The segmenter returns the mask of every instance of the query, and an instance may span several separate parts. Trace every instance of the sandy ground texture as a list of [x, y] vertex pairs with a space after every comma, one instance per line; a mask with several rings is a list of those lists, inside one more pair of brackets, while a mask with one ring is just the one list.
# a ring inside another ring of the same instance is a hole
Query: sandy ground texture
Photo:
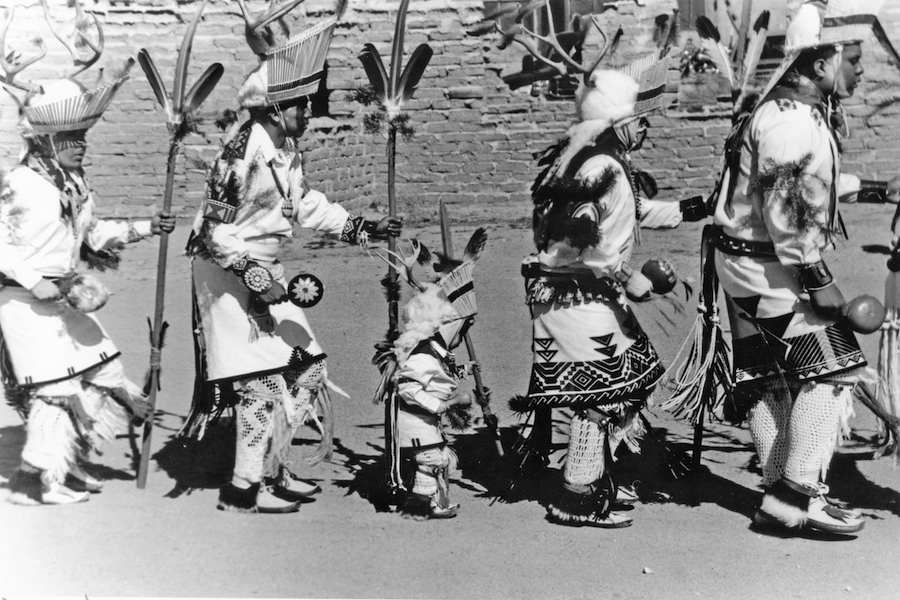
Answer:
[[[140, 491], [135, 487], [133, 438], [123, 437], [92, 458], [87, 470], [107, 480], [103, 492], [76, 506], [26, 508], [0, 502], [0, 595], [286, 597], [504, 598], [893, 598], [900, 583], [894, 554], [900, 546], [900, 474], [887, 459], [873, 460], [870, 443], [879, 432], [871, 414], [858, 404], [853, 438], [836, 457], [829, 478], [833, 495], [863, 509], [868, 524], [857, 538], [841, 541], [763, 535], [749, 528], [750, 518], [760, 499], [759, 478], [747, 430], [715, 422], [706, 427], [702, 470], [690, 479], [673, 479], [667, 462], [689, 452], [691, 428], [656, 408], [647, 411], [655, 430], [640, 457], [622, 456], [621, 469], [642, 497], [632, 512], [634, 526], [619, 530], [562, 527], [547, 522], [541, 499], [559, 482], [561, 449], [546, 474], [520, 486], [507, 501], [493, 501], [504, 477], [482, 428], [455, 437], [462, 468], [452, 480], [452, 499], [463, 503], [458, 519], [414, 523], [386, 510], [380, 499], [382, 410], [370, 400], [379, 375], [370, 363], [372, 347], [386, 329], [386, 307], [378, 281], [386, 268], [359, 250], [307, 232], [288, 246], [287, 272], [315, 272], [325, 282], [325, 300], [307, 314], [327, 353], [330, 377], [353, 398], [335, 403], [336, 449], [332, 463], [305, 467], [317, 436], [308, 428], [293, 446], [298, 471], [321, 482], [325, 492], [294, 515], [247, 515], [216, 511], [217, 486], [228, 477], [230, 443], [214, 429], [200, 445], [172, 439], [189, 409], [193, 378], [188, 261], [179, 255], [188, 231], [183, 222], [172, 238], [166, 316], [171, 326], [163, 353], [163, 370], [148, 487]], [[530, 229], [488, 223], [490, 240], [475, 272], [480, 312], [472, 337], [508, 442], [518, 422], [505, 403], [513, 394], [525, 392], [530, 368], [530, 326], [518, 264], [531, 250]], [[100, 317], [123, 352], [129, 374], [140, 382], [148, 365], [147, 318], [152, 312], [157, 242], [143, 242], [125, 252], [122, 270], [104, 278], [115, 293]], [[848, 299], [863, 292], [882, 297], [891, 206], [851, 205], [843, 213], [852, 237], [827, 259]], [[699, 224], [687, 224], [674, 231], [645, 231], [633, 265], [652, 257], [668, 258], [687, 280], [697, 284]], [[696, 316], [694, 299], [680, 312], [663, 300], [636, 307], [637, 315], [667, 364], [671, 363]], [[6, 405], [0, 406], [0, 486], [14, 473], [25, 437], [22, 422]], [[407, 230], [434, 248], [440, 247], [437, 226]], [[454, 227], [457, 248], [462, 246], [481, 217]], [[861, 338], [871, 363], [877, 358], [878, 334]]]

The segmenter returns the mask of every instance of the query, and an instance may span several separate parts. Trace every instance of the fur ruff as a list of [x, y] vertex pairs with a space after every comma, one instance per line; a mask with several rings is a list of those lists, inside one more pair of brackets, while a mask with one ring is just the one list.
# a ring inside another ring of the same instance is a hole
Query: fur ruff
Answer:
[[256, 497], [259, 489], [259, 484], [254, 484], [250, 488], [244, 489], [239, 488], [230, 483], [220, 489], [219, 498], [217, 508], [224, 511], [247, 513], [257, 513]]
[[18, 470], [9, 481], [9, 488], [11, 492], [7, 499], [10, 503], [23, 506], [36, 506], [42, 504], [42, 484], [39, 472], [33, 471]]
[[400, 514], [405, 518], [420, 521], [426, 520], [432, 515], [433, 511], [430, 497], [418, 494], [408, 493], [399, 510]]
[[577, 209], [588, 203], [596, 203], [609, 192], [610, 188], [615, 184], [618, 176], [616, 169], [610, 166], [604, 170], [598, 178], [587, 181], [568, 175], [556, 177], [536, 190], [533, 195], [534, 208], [533, 215], [533, 226], [535, 233], [535, 241], [538, 249], [545, 250], [551, 242], [566, 240], [573, 247], [581, 250], [599, 243], [600, 237], [595, 223], [588, 218], [573, 218], [572, 216]]
[[825, 187], [825, 182], [815, 175], [810, 175], [806, 171], [812, 159], [812, 154], [807, 154], [799, 160], [785, 163], [777, 163], [769, 158], [763, 165], [763, 169], [751, 184], [751, 189], [755, 190], [772, 191], [779, 190], [784, 191], [784, 198], [785, 210], [790, 225], [802, 233], [807, 233], [818, 227], [828, 227], [819, 217], [822, 211], [810, 198], [814, 195], [814, 191], [811, 185], [813, 181], [817, 181], [820, 186]]
[[767, 493], [764, 497], [760, 509], [760, 511], [776, 519], [787, 527], [792, 528], [799, 528], [805, 525], [807, 518], [807, 511], [795, 505], [789, 503], [771, 494]]

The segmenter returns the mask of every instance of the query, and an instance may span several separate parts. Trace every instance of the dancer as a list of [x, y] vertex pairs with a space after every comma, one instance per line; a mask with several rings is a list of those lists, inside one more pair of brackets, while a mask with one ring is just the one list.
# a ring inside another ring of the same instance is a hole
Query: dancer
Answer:
[[[321, 291], [312, 285], [307, 291], [289, 290], [279, 255], [283, 239], [291, 237], [293, 225], [339, 235], [342, 241], [364, 245], [369, 238], [400, 234], [402, 222], [396, 217], [373, 222], [352, 214], [305, 185], [300, 155], [293, 144], [306, 130], [310, 94], [317, 91], [336, 19], [330, 19], [267, 51], [266, 59], [249, 74], [238, 93], [239, 105], [251, 115], [217, 155], [208, 177], [206, 198], [199, 209], [187, 250], [192, 258], [193, 286], [203, 371], [200, 375], [203, 385], [235, 389], [237, 435], [235, 465], [231, 482], [220, 490], [218, 509], [245, 512], [282, 513], [298, 511], [301, 502], [321, 490], [317, 485], [300, 479], [286, 469], [291, 439], [309, 412], [310, 403], [321, 398], [326, 375], [325, 358], [300, 305]], [[195, 403], [195, 410], [215, 411], [218, 406]], [[286, 303], [289, 297], [299, 303]]]

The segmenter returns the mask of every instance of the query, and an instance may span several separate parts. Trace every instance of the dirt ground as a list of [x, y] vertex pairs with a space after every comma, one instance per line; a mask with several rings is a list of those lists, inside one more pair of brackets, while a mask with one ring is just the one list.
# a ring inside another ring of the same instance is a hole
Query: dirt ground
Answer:
[[[122, 436], [92, 460], [89, 471], [106, 479], [105, 489], [84, 505], [26, 508], [0, 502], [0, 596], [89, 596], [497, 598], [894, 598], [900, 582], [893, 553], [900, 545], [900, 474], [887, 459], [871, 460], [877, 423], [860, 404], [853, 439], [836, 457], [829, 479], [833, 495], [863, 509], [868, 522], [858, 538], [843, 541], [765, 536], [747, 527], [761, 495], [747, 430], [716, 422], [706, 427], [702, 470], [691, 479], [668, 477], [667, 460], [689, 452], [692, 428], [657, 409], [647, 411], [655, 430], [641, 457], [624, 456], [620, 464], [642, 497], [633, 510], [634, 526], [620, 530], [560, 527], [546, 522], [542, 490], [557, 484], [559, 464], [508, 502], [493, 501], [500, 470], [483, 429], [455, 437], [463, 469], [452, 480], [452, 497], [463, 504], [458, 519], [415, 523], [384, 510], [378, 494], [381, 473], [382, 409], [370, 400], [379, 375], [371, 364], [372, 346], [386, 329], [386, 307], [378, 281], [385, 271], [381, 261], [306, 231], [291, 244], [286, 270], [315, 272], [325, 283], [325, 301], [309, 311], [309, 319], [327, 352], [330, 377], [353, 398], [336, 402], [336, 451], [331, 464], [304, 467], [316, 437], [309, 429], [293, 448], [301, 472], [321, 482], [325, 493], [292, 515], [246, 515], [216, 511], [217, 486], [227, 475], [230, 448], [214, 430], [200, 446], [172, 440], [189, 408], [193, 377], [188, 261], [179, 255], [189, 227], [185, 221], [172, 237], [165, 317], [171, 325], [163, 355], [163, 370], [149, 481], [145, 491], [135, 486], [133, 440]], [[531, 250], [530, 229], [509, 224], [511, 215], [527, 213], [527, 207], [502, 207], [506, 211], [473, 213], [453, 230], [459, 248], [479, 223], [488, 226], [490, 240], [475, 272], [480, 314], [472, 337], [505, 434], [511, 440], [518, 421], [505, 404], [512, 395], [526, 391], [530, 360], [530, 327], [518, 264]], [[157, 242], [142, 242], [126, 252], [122, 271], [104, 278], [115, 294], [100, 316], [122, 352], [129, 375], [140, 382], [148, 365], [147, 318], [152, 312]], [[843, 211], [852, 238], [828, 259], [847, 298], [866, 292], [882, 298], [891, 206], [849, 205]], [[701, 224], [687, 224], [674, 231], [645, 231], [634, 265], [654, 256], [670, 259], [684, 278], [696, 284]], [[637, 315], [668, 365], [674, 358], [696, 316], [694, 299], [680, 311], [662, 301], [636, 307]], [[0, 486], [14, 473], [24, 439], [22, 423], [6, 405], [0, 406]], [[407, 230], [434, 248], [440, 247], [437, 226]], [[861, 338], [871, 363], [877, 359], [878, 334]]]

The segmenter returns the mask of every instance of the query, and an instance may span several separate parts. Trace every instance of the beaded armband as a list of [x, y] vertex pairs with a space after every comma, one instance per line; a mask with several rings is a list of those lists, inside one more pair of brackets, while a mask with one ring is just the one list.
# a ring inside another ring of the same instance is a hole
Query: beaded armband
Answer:
[[340, 240], [348, 243], [355, 244], [365, 245], [370, 237], [375, 237], [376, 222], [368, 221], [363, 217], [350, 214], [340, 236]]
[[264, 267], [253, 261], [244, 259], [240, 259], [233, 264], [232, 269], [242, 280], [245, 286], [251, 291], [258, 294], [263, 294], [269, 291], [273, 284], [273, 275]]
[[203, 217], [210, 220], [217, 221], [227, 224], [233, 223], [236, 216], [237, 210], [236, 206], [210, 198], [207, 198], [204, 210]]
[[825, 288], [834, 283], [833, 277], [824, 262], [821, 260], [815, 263], [799, 265], [799, 275], [800, 283], [803, 289], [809, 291], [817, 291]]

